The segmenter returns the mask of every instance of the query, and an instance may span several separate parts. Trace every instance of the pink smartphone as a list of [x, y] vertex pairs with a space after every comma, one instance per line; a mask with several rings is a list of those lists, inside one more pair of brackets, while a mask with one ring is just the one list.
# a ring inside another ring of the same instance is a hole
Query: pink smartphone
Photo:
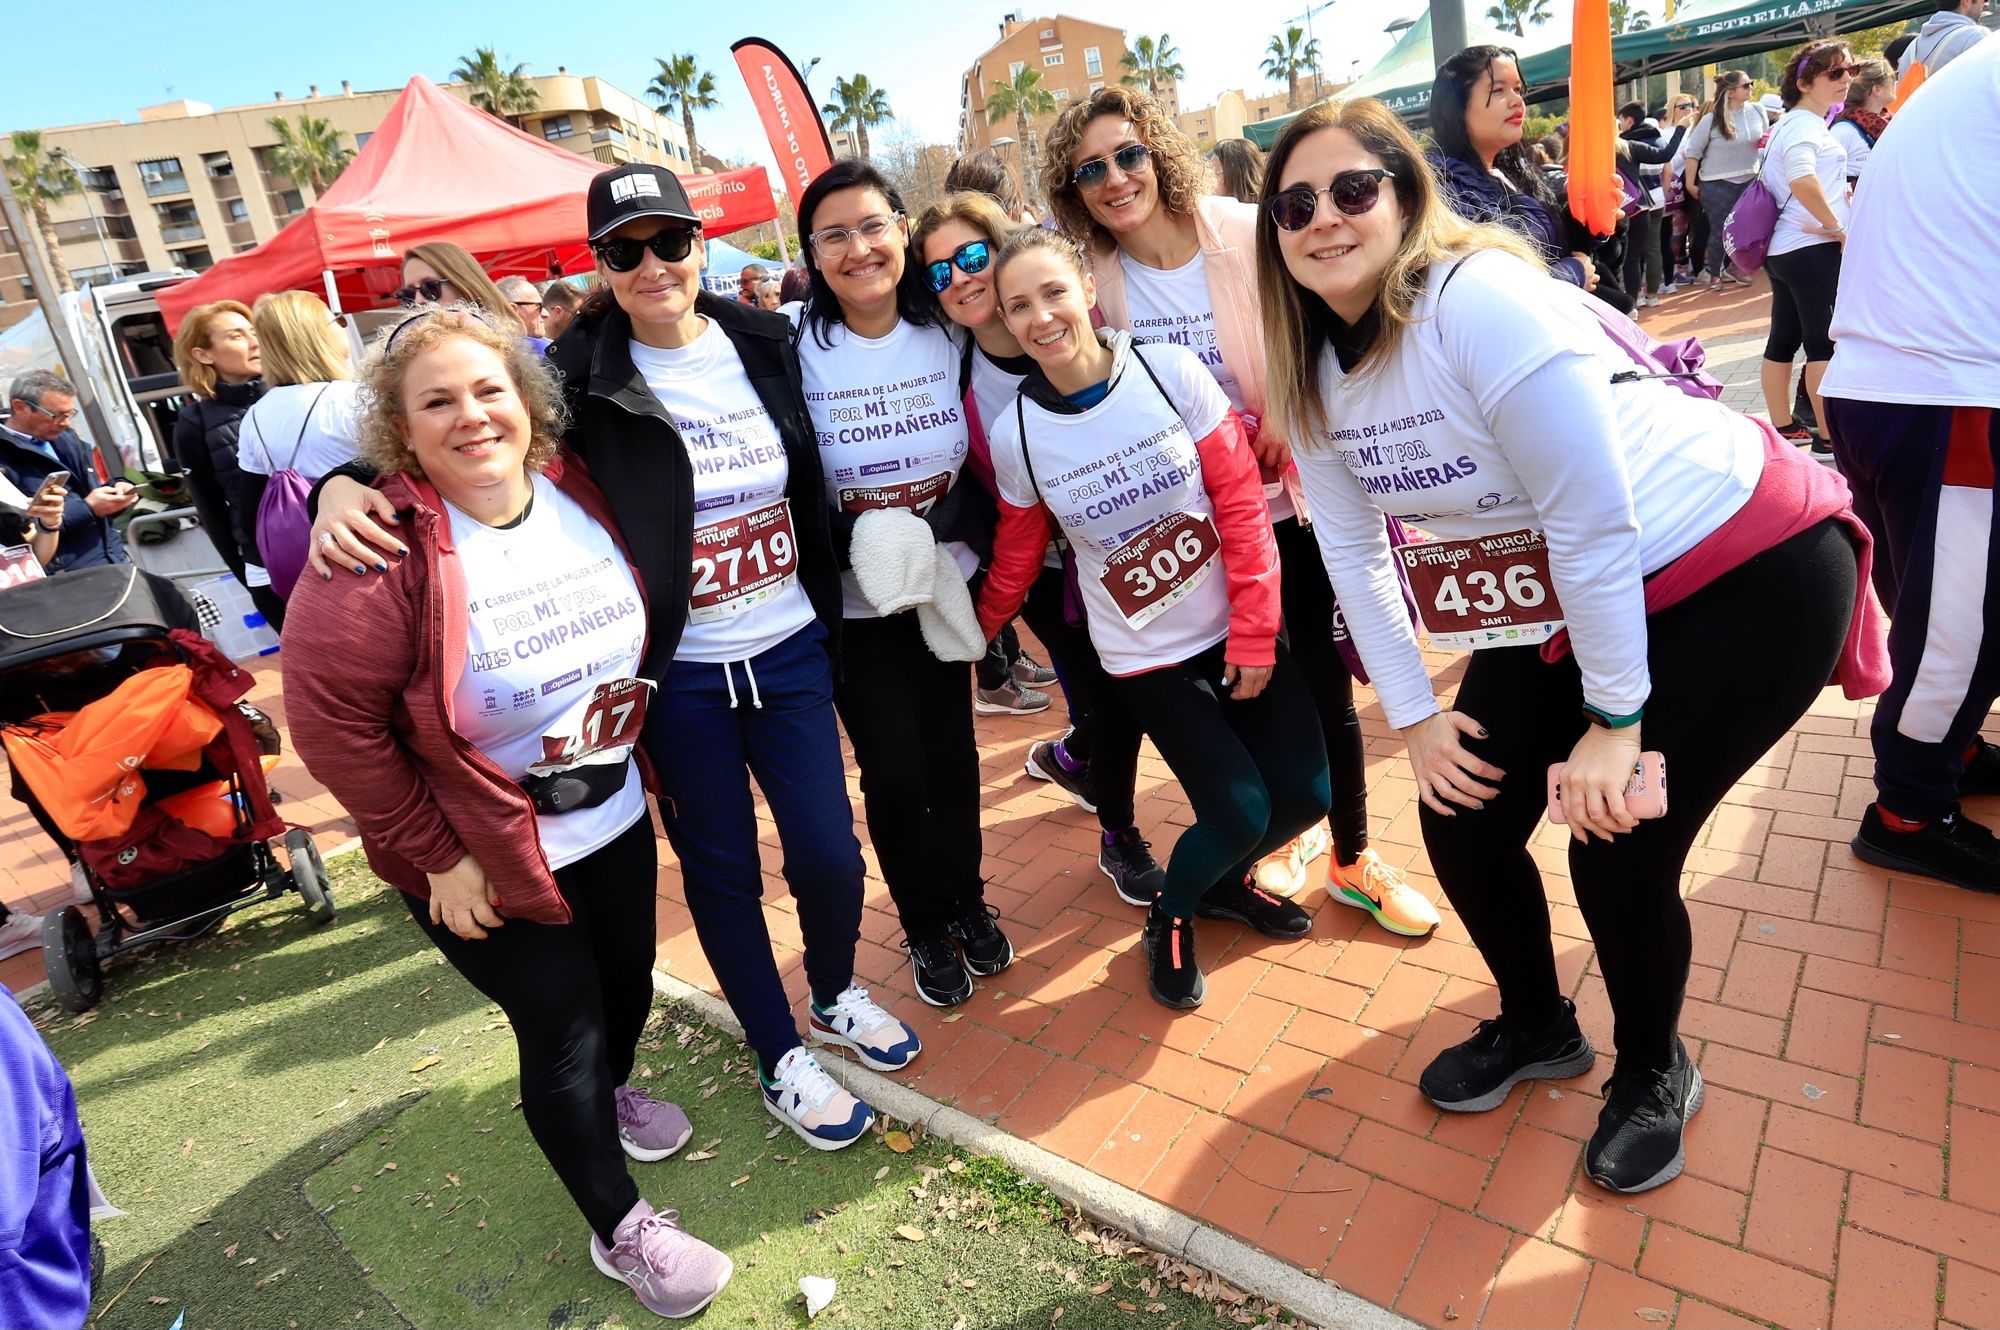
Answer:
[[[1636, 817], [1643, 820], [1658, 818], [1668, 810], [1667, 787], [1663, 755], [1655, 750], [1640, 753], [1625, 791], [1627, 809]], [[1560, 826], [1566, 823], [1561, 797], [1560, 782], [1564, 764], [1551, 765], [1548, 772], [1548, 820]]]

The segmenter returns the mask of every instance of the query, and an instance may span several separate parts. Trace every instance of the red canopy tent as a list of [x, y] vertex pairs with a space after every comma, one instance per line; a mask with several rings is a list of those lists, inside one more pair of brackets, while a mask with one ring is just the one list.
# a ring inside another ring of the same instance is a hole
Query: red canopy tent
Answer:
[[301, 215], [256, 249], [223, 260], [197, 278], [156, 292], [170, 330], [194, 306], [221, 298], [251, 302], [268, 290], [311, 289], [351, 312], [375, 308], [400, 284], [399, 256], [416, 244], [450, 240], [476, 255], [495, 277], [515, 273], [537, 279], [591, 268], [585, 237], [585, 195], [589, 180], [607, 166], [527, 134], [446, 93], [420, 75], [412, 79], [377, 130], [334, 184]]

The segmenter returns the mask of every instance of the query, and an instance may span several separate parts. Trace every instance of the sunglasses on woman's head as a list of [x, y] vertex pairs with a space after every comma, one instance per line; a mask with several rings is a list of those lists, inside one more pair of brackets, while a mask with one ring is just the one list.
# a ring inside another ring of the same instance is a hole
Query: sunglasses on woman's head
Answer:
[[1341, 172], [1322, 190], [1302, 184], [1287, 188], [1274, 195], [1265, 206], [1277, 227], [1289, 232], [1301, 231], [1311, 225], [1317, 213], [1319, 194], [1326, 193], [1340, 213], [1354, 217], [1365, 215], [1376, 207], [1380, 199], [1382, 180], [1394, 179], [1394, 173], [1386, 168], [1368, 168]]
[[1108, 177], [1109, 164], [1116, 164], [1121, 173], [1132, 176], [1150, 167], [1151, 150], [1140, 143], [1130, 143], [1118, 149], [1107, 157], [1097, 157], [1081, 163], [1073, 170], [1071, 180], [1082, 189], [1095, 189], [1101, 187]]
[[477, 305], [460, 304], [447, 308], [422, 308], [399, 323], [384, 340], [382, 353], [385, 358], [393, 352], [400, 338], [410, 329], [426, 320], [439, 320], [463, 327], [468, 320], [474, 320], [491, 330], [496, 328], [492, 318]]
[[398, 304], [405, 308], [414, 308], [420, 303], [434, 303], [441, 299], [443, 288], [448, 284], [444, 279], [430, 278], [399, 288], [394, 294], [394, 298]]
[[594, 242], [591, 246], [593, 252], [611, 271], [621, 273], [630, 272], [638, 267], [646, 250], [650, 249], [655, 256], [666, 262], [679, 262], [686, 258], [693, 247], [695, 231], [684, 228], [666, 228], [645, 239], [623, 238], [610, 238]]
[[941, 294], [949, 288], [953, 280], [951, 271], [954, 266], [969, 276], [980, 274], [989, 266], [991, 255], [989, 241], [975, 240], [962, 245], [946, 259], [928, 264], [924, 270], [927, 287], [934, 294]]

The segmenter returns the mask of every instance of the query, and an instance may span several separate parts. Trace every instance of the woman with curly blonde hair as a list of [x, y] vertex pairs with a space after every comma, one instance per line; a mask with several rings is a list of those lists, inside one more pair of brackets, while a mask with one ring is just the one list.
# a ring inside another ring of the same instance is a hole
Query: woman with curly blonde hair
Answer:
[[643, 1246], [660, 1272], [646, 1305], [667, 1315], [692, 1315], [727, 1283], [730, 1260], [642, 1200], [625, 1159], [660, 1160], [682, 1147], [692, 1130], [684, 1113], [629, 1082], [652, 995], [656, 865], [644, 770], [633, 755], [653, 685], [636, 677], [646, 637], [646, 603], [608, 502], [579, 463], [558, 453], [565, 412], [551, 372], [500, 317], [475, 308], [424, 306], [396, 327], [369, 359], [362, 445], [409, 549], [383, 577], [301, 578], [286, 626], [285, 703], [298, 753], [356, 819], [372, 869], [403, 892], [410, 915], [456, 969], [506, 1013], [518, 1040], [521, 1102], [528, 1127], [592, 1229], [592, 1259], [606, 1272]]
[[[1283, 562], [1282, 603], [1291, 647], [1310, 685], [1332, 771], [1330, 896], [1366, 911], [1388, 930], [1406, 936], [1426, 936], [1440, 921], [1434, 906], [1369, 847], [1363, 739], [1352, 695], [1352, 675], [1334, 640], [1337, 607], [1305, 521], [1286, 434], [1265, 424], [1267, 387], [1262, 314], [1253, 263], [1256, 206], [1209, 193], [1209, 172], [1197, 148], [1149, 94], [1123, 85], [1105, 88], [1065, 110], [1049, 132], [1042, 180], [1059, 225], [1082, 243], [1099, 313], [1108, 326], [1132, 333], [1136, 341], [1166, 341], [1192, 351], [1243, 419], [1265, 483], [1265, 493]], [[1259, 865], [1251, 882], [1220, 882], [1201, 900], [1200, 916], [1238, 920], [1275, 939], [1296, 936], [1303, 918], [1297, 906], [1273, 897], [1295, 895], [1307, 882], [1307, 865], [1328, 847], [1327, 829], [1317, 825]]]

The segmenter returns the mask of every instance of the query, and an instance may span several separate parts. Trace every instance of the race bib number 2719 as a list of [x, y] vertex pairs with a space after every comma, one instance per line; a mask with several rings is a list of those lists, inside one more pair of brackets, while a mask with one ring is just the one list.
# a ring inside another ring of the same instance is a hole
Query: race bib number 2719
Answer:
[[1465, 540], [1417, 542], [1394, 550], [1406, 574], [1431, 645], [1448, 651], [1537, 644], [1548, 639], [1563, 627], [1562, 612], [1550, 574], [1547, 545], [1540, 532], [1523, 530]]

